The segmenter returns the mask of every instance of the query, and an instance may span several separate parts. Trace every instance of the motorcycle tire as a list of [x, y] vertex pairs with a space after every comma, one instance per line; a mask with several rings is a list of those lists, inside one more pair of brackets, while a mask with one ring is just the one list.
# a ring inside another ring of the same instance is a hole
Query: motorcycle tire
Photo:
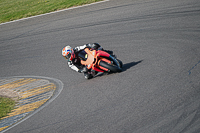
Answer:
[[123, 64], [121, 60], [117, 59], [118, 63], [119, 61], [120, 67], [121, 69], [123, 66]]
[[121, 68], [113, 64], [110, 64], [104, 61], [100, 61], [99, 65], [110, 70], [112, 72], [120, 72], [123, 70]]

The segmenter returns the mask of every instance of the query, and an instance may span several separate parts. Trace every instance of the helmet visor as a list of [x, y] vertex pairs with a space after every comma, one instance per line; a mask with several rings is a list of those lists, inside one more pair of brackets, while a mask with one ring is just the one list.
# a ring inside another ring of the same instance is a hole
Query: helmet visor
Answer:
[[71, 53], [72, 51], [71, 50], [67, 50], [67, 53], [65, 57], [68, 59], [71, 57]]
[[68, 60], [71, 56], [71, 53], [70, 53], [65, 56]]

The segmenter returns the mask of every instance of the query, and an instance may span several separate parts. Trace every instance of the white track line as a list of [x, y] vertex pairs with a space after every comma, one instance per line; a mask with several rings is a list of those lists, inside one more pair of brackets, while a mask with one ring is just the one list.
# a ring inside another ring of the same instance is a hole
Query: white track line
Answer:
[[103, 0], [105, 1], [101, 1], [93, 3], [80, 6], [74, 7], [69, 8], [57, 11], [52, 12], [39, 15], [33, 16], [27, 18], [23, 18], [18, 20], [10, 21], [11, 22], [1, 23], [0, 25], [8, 24], [11, 23], [20, 21], [29, 19], [38, 17], [47, 15], [61, 12], [74, 9], [82, 7], [84, 7], [92, 5], [101, 3], [110, 1], [108, 0]]

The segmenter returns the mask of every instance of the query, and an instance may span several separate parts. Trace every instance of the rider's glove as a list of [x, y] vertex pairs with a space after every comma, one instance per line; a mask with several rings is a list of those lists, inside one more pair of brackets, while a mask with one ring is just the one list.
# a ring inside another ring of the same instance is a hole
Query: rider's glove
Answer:
[[72, 50], [74, 50], [74, 52], [78, 52], [80, 50], [76, 47]]

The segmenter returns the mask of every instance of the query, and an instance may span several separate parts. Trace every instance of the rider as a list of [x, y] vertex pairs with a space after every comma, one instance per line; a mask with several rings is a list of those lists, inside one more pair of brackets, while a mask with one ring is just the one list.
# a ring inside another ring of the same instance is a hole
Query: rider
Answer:
[[82, 46], [78, 46], [73, 49], [69, 46], [64, 47], [62, 50], [62, 54], [64, 58], [68, 60], [68, 66], [72, 69], [80, 73], [84, 73], [84, 77], [87, 79], [90, 79], [94, 77], [97, 73], [93, 70], [92, 69], [88, 70], [87, 67], [82, 65], [79, 58], [78, 59], [78, 54], [83, 50], [86, 48], [91, 48], [97, 50], [103, 50], [109, 53], [109, 54], [113, 54], [113, 51], [108, 50], [104, 50], [98, 43], [95, 43], [91, 44], [86, 44]]

